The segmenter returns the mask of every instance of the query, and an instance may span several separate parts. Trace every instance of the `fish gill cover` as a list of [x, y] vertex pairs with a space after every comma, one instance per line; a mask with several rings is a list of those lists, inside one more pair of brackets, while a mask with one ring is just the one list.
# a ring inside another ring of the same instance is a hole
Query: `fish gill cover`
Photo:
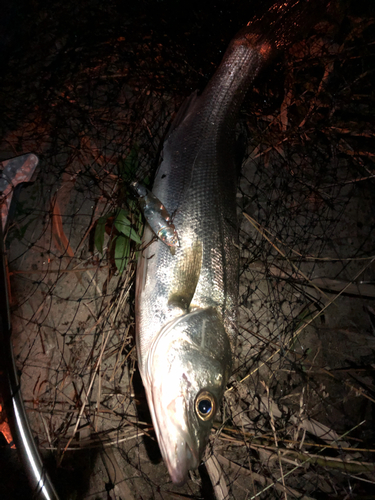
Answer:
[[[255, 83], [242, 108], [238, 130], [238, 149], [242, 167], [237, 198], [240, 221], [240, 308], [234, 369], [202, 466], [181, 490], [173, 485], [152, 444], [153, 433], [138, 376], [134, 344], [134, 275], [144, 221], [129, 186], [135, 179], [150, 187], [160, 155], [161, 142], [175, 111], [192, 91], [205, 88], [232, 37], [256, 12], [247, 2], [164, 2], [139, 2], [127, 7], [124, 2], [36, 2], [11, 14], [7, 30], [2, 32], [1, 135], [0, 161], [32, 151], [40, 156], [37, 181], [22, 191], [6, 236], [12, 296], [13, 339], [25, 402], [33, 431], [62, 498], [105, 498], [109, 495], [130, 499], [187, 497], [194, 498], [323, 498], [371, 494], [374, 480], [374, 436], [373, 432], [375, 296], [374, 257], [374, 102], [373, 87], [375, 24], [373, 7], [367, 2], [339, 3], [303, 40], [291, 46]], [[0, 498], [16, 498], [15, 474], [7, 467]], [[1, 457], [11, 453], [3, 444]]]

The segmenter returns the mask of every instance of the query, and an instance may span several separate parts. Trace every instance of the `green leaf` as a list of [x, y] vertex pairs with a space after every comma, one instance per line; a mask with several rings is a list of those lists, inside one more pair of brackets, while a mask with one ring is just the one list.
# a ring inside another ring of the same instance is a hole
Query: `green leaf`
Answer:
[[149, 176], [147, 176], [143, 179], [142, 184], [145, 185], [147, 187], [149, 187], [151, 183], [151, 180]]
[[119, 235], [116, 240], [115, 247], [115, 263], [116, 267], [121, 274], [125, 268], [127, 267], [130, 250], [130, 239], [122, 235]]
[[125, 181], [131, 181], [134, 177], [137, 171], [139, 164], [138, 155], [139, 149], [139, 145], [135, 144], [125, 159], [121, 160], [118, 165], [119, 171], [121, 175]]
[[111, 252], [113, 247], [115, 244], [117, 237], [118, 236], [115, 236], [110, 239], [108, 247], [108, 251]]
[[138, 202], [137, 202], [134, 200], [130, 200], [129, 202], [128, 200], [128, 205], [131, 211], [134, 212], [138, 211]]
[[105, 232], [105, 228], [108, 216], [104, 216], [99, 218], [96, 225], [94, 238], [94, 242], [97, 249], [102, 255], [103, 253], [104, 237]]
[[124, 232], [124, 228], [128, 226], [130, 226], [131, 222], [130, 221], [127, 217], [127, 213], [124, 209], [120, 209], [115, 219], [114, 224], [116, 228], [120, 233], [127, 234], [125, 233]]
[[125, 226], [127, 227], [124, 227], [122, 233], [134, 241], [139, 244], [141, 243], [141, 239], [135, 230], [129, 226]]
[[138, 202], [132, 200], [128, 202], [129, 207], [135, 219], [136, 228], [138, 233], [141, 233], [140, 229], [141, 229], [143, 225], [143, 221], [142, 214], [139, 208]]

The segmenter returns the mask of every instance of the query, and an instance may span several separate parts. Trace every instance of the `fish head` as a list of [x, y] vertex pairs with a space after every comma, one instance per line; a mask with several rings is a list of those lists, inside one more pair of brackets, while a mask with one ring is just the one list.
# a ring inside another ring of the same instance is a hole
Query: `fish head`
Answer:
[[147, 363], [146, 391], [154, 426], [161, 452], [173, 482], [181, 485], [187, 480], [188, 470], [198, 468], [208, 440], [214, 418], [221, 401], [231, 370], [231, 346], [220, 315], [214, 308], [195, 310], [172, 321], [161, 330], [150, 351]]

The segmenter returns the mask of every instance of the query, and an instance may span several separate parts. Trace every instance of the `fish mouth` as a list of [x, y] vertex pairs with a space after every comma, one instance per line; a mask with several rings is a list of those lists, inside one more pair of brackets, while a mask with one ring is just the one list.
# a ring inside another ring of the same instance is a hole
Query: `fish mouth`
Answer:
[[185, 484], [188, 478], [188, 471], [191, 469], [196, 469], [199, 464], [197, 453], [189, 443], [183, 439], [177, 442], [171, 447], [169, 442], [169, 446], [165, 446], [163, 438], [160, 442], [161, 453], [168, 469], [172, 482], [178, 486]]
[[[190, 435], [186, 418], [179, 421], [171, 415], [162, 411], [162, 408], [157, 404], [150, 407], [154, 427], [161, 453], [173, 483], [181, 487], [188, 480], [188, 470], [197, 468], [200, 462], [199, 445]], [[183, 398], [179, 397], [172, 401], [173, 407], [177, 401], [182, 402]], [[155, 403], [158, 398], [152, 398]]]

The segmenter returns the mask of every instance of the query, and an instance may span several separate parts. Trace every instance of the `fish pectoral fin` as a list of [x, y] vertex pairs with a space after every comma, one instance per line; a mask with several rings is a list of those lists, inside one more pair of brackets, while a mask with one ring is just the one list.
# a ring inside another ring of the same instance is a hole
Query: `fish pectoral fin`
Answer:
[[174, 282], [176, 284], [171, 291], [168, 301], [168, 305], [179, 308], [184, 310], [188, 309], [193, 298], [198, 282], [201, 270], [203, 252], [202, 245], [200, 242], [196, 242], [189, 248], [184, 250], [182, 258], [180, 259], [175, 268], [174, 275]]

